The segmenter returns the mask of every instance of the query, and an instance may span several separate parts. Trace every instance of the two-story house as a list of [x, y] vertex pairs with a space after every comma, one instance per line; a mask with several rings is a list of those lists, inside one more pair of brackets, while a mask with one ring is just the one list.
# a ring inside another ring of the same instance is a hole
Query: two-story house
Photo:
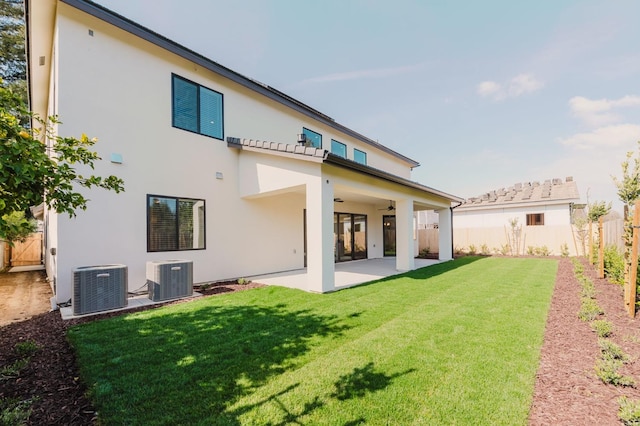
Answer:
[[78, 136], [83, 133], [100, 138], [95, 147], [101, 157], [94, 173], [122, 177], [126, 192], [117, 194], [98, 189], [88, 192], [89, 207], [73, 218], [46, 212], [46, 270], [54, 283], [57, 303], [71, 299], [73, 269], [78, 267], [107, 264], [127, 264], [129, 289], [133, 290], [145, 285], [145, 263], [151, 260], [191, 259], [195, 283], [307, 268], [306, 280], [298, 288], [319, 293], [335, 289], [335, 262], [384, 257], [384, 246], [392, 247], [398, 271], [414, 269], [414, 211], [433, 210], [439, 211], [440, 259], [452, 259], [451, 204], [463, 199], [412, 181], [411, 172], [419, 163], [337, 122], [330, 117], [273, 88], [239, 74], [124, 17], [94, 3], [81, 0], [27, 0], [30, 108], [41, 116], [58, 115], [62, 123], [56, 127], [57, 134]]

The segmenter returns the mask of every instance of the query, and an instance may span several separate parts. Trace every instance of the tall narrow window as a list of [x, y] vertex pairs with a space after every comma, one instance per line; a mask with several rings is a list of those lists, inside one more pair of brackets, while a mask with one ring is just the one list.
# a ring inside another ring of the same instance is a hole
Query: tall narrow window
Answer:
[[359, 149], [354, 149], [354, 161], [358, 163], [366, 165], [367, 163], [367, 153], [363, 151], [357, 150]]
[[223, 118], [223, 94], [199, 85], [176, 75], [172, 75], [172, 125], [177, 128], [220, 139], [224, 139]]
[[341, 157], [346, 158], [347, 156], [347, 148], [345, 144], [338, 141], [332, 139], [331, 142], [331, 151], [332, 153]]
[[306, 137], [307, 143], [308, 144], [313, 147], [318, 148], [322, 148], [322, 135], [316, 132], [306, 128], [303, 128], [303, 133]]
[[527, 226], [540, 226], [544, 225], [544, 215], [543, 213], [540, 213], [536, 214], [527, 214], [526, 216]]
[[205, 249], [205, 204], [204, 200], [151, 195], [147, 195], [147, 251], [151, 252]]

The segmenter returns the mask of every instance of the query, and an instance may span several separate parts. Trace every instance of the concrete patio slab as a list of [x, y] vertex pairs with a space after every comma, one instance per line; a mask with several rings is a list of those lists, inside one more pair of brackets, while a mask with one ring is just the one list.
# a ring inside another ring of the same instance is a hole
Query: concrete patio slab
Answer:
[[[398, 271], [396, 268], [396, 259], [393, 257], [370, 259], [338, 263], [335, 266], [335, 289], [339, 290], [390, 276], [399, 274], [407, 271]], [[306, 268], [297, 270], [283, 272], [249, 277], [252, 281], [268, 285], [275, 285], [293, 288], [300, 288], [300, 282], [307, 282], [307, 273]], [[439, 260], [431, 259], [415, 259], [415, 269], [433, 265], [439, 263]]]

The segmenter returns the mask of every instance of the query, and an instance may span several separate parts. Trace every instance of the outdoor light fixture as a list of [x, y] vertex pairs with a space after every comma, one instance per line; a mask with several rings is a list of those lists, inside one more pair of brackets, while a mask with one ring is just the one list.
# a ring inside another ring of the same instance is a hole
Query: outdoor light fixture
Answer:
[[302, 145], [306, 144], [307, 139], [305, 134], [298, 134], [297, 136], [297, 140], [298, 144]]

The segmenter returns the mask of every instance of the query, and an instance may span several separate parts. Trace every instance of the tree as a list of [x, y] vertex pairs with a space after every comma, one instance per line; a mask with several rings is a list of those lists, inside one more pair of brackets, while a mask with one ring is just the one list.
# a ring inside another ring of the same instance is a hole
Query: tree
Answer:
[[[626, 160], [621, 163], [622, 172], [622, 176], [621, 180], [612, 175], [613, 181], [618, 189], [617, 194], [619, 198], [624, 204], [624, 218], [626, 221], [629, 217], [629, 206], [635, 202], [640, 196], [640, 160], [637, 156], [634, 160], [633, 170], [630, 170], [630, 161], [633, 156], [633, 152], [631, 151], [626, 153]], [[637, 145], [640, 147], [640, 140]]]
[[[118, 193], [124, 190], [123, 181], [115, 176], [102, 177], [93, 175], [85, 176], [76, 171], [75, 165], [84, 166], [93, 169], [95, 161], [100, 160], [99, 156], [90, 149], [98, 140], [94, 138], [90, 139], [84, 134], [79, 138], [58, 136], [53, 131], [52, 126], [59, 123], [56, 117], [50, 117], [47, 121], [29, 112], [18, 95], [0, 84], [0, 238], [4, 238], [12, 232], [16, 231], [15, 226], [4, 220], [4, 216], [17, 212], [24, 212], [31, 206], [43, 203], [49, 208], [59, 213], [66, 213], [72, 218], [78, 209], [86, 210], [88, 200], [77, 191], [78, 187], [90, 188], [97, 187], [112, 190]], [[33, 129], [26, 128], [17, 117], [24, 114], [30, 116], [34, 124]]]
[[23, 5], [23, 0], [2, 0], [0, 3], [0, 77], [3, 81], [3, 86], [11, 89], [21, 97], [26, 104], [27, 100], [26, 77], [25, 28]]
[[611, 203], [607, 204], [603, 201], [596, 201], [590, 204], [589, 203], [588, 214], [588, 220], [593, 223], [599, 221], [599, 218], [608, 214], [612, 207]]
[[23, 242], [33, 233], [37, 230], [37, 222], [33, 219], [27, 219], [24, 212], [13, 212], [13, 213], [2, 216], [2, 220], [7, 224], [4, 239], [12, 245], [15, 241]]

